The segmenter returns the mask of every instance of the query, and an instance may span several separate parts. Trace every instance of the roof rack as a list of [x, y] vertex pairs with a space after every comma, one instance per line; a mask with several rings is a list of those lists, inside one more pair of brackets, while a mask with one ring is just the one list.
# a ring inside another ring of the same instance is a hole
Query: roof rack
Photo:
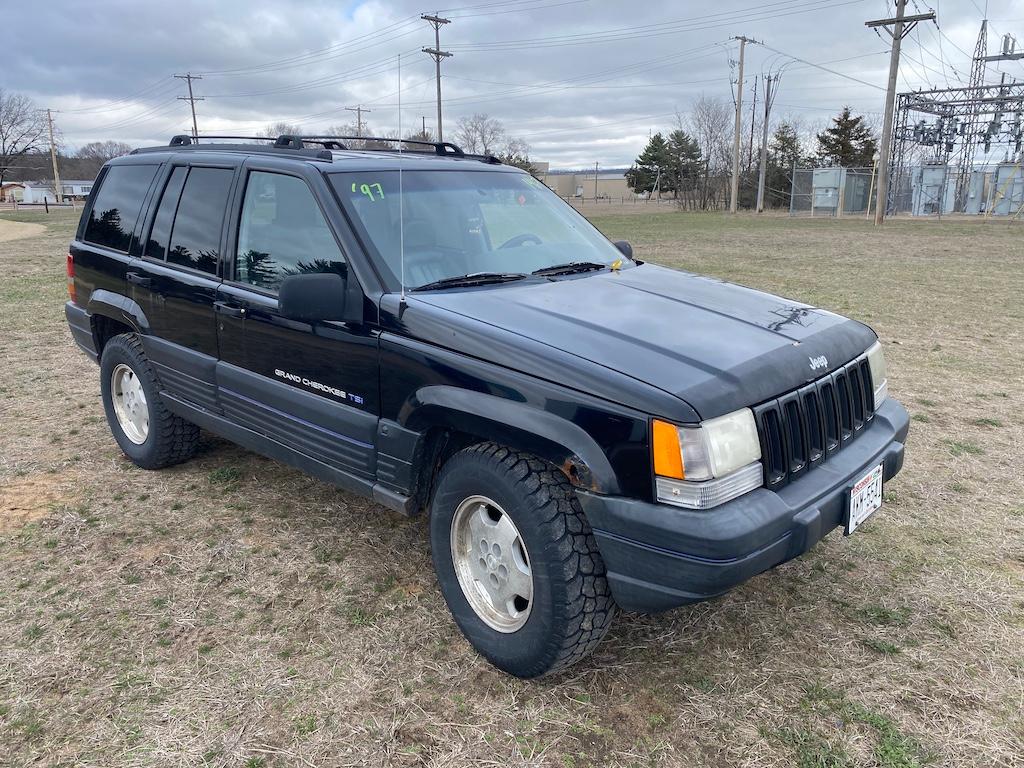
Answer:
[[[283, 144], [273, 137], [268, 137], [233, 135], [207, 135], [196, 138], [186, 134], [174, 135], [167, 146], [180, 150], [199, 150], [233, 152], [253, 152], [286, 154], [292, 156], [299, 155], [307, 159], [333, 162], [334, 156], [325, 148], [298, 149], [293, 145]], [[259, 144], [199, 143], [199, 139], [232, 139], [259, 142], [274, 142], [269, 144]], [[162, 146], [136, 148], [129, 154], [139, 154], [166, 151], [168, 147]]]
[[[401, 139], [392, 137], [328, 136], [315, 135], [305, 136], [284, 134], [276, 137], [233, 135], [207, 135], [196, 137], [185, 134], [172, 136], [169, 146], [180, 148], [210, 148], [254, 151], [303, 151], [308, 156], [326, 160], [332, 160], [331, 150], [383, 151], [390, 152], [400, 151], [393, 148], [369, 147], [349, 147], [343, 142], [358, 142], [364, 144], [368, 142], [431, 147], [436, 156], [473, 159], [492, 164], [500, 164], [501, 160], [490, 154], [468, 154], [458, 146], [449, 142], [435, 142], [417, 139]], [[201, 145], [198, 139], [232, 139], [248, 141], [271, 142], [263, 145]], [[147, 148], [139, 151], [153, 151], [159, 148]]]
[[393, 137], [331, 136], [312, 135], [310, 136], [282, 136], [278, 138], [277, 142], [288, 141], [299, 142], [300, 146], [303, 142], [321, 145], [330, 149], [348, 149], [342, 142], [377, 142], [399, 144], [408, 144], [433, 148], [435, 154], [445, 156], [465, 157], [466, 153], [458, 146], [449, 142], [437, 142], [415, 139], [401, 139]]
[[[302, 136], [282, 135], [276, 139], [275, 145], [279, 146], [286, 145], [301, 149], [306, 143], [320, 145], [327, 149], [339, 150], [354, 149], [361, 151], [392, 151], [396, 150], [376, 147], [366, 147], [365, 143], [375, 142], [413, 145], [433, 148], [435, 154], [439, 156], [474, 159], [489, 163], [499, 164], [501, 160], [490, 154], [467, 154], [461, 147], [449, 142], [436, 142], [419, 139], [402, 139], [394, 137], [356, 136], [328, 136], [316, 135]], [[363, 147], [349, 147], [343, 144], [347, 141], [364, 143]]]

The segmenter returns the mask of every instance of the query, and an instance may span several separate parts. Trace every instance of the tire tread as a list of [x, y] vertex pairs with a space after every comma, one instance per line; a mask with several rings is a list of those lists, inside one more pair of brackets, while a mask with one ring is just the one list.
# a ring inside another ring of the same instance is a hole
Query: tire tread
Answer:
[[561, 554], [560, 564], [567, 588], [566, 593], [568, 601], [564, 607], [566, 632], [552, 632], [546, 659], [554, 658], [545, 669], [535, 671], [535, 675], [552, 674], [577, 662], [592, 652], [608, 631], [617, 611], [596, 541], [585, 515], [566, 476], [551, 464], [527, 453], [516, 451], [493, 442], [485, 442], [466, 448], [463, 453], [474, 453], [493, 462], [525, 488], [528, 499], [542, 518], [541, 527]]
[[[139, 466], [149, 469], [159, 469], [185, 462], [194, 456], [199, 445], [200, 431], [198, 427], [168, 410], [158, 395], [150, 404], [150, 434], [157, 439], [152, 456]], [[137, 375], [145, 377], [151, 381], [158, 392], [160, 388], [159, 380], [153, 367], [146, 357], [141, 340], [136, 333], [117, 335], [108, 342], [104, 350], [120, 348], [126, 356], [132, 358], [132, 365]]]

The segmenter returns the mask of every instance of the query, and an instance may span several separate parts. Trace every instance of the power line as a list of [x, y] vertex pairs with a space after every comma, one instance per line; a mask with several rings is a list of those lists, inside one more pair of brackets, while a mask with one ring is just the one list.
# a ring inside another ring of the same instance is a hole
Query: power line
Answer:
[[[543, 2], [537, 5], [523, 6], [502, 10], [487, 11], [478, 13], [464, 14], [454, 14], [453, 18], [457, 20], [462, 20], [479, 17], [521, 12], [529, 12], [570, 5], [574, 5], [589, 2], [591, 0], [561, 0], [557, 2]], [[531, 0], [531, 2], [539, 2], [539, 0]]]
[[775, 53], [788, 57], [808, 66], [812, 67], [877, 90], [884, 91], [885, 89], [875, 84], [855, 77], [806, 60], [785, 52], [759, 41], [752, 41], [762, 47]]
[[[249, 66], [218, 70], [204, 70], [199, 73], [207, 77], [220, 76], [232, 76], [265, 72], [304, 66], [319, 59], [325, 60], [354, 54], [366, 49], [365, 47], [350, 48], [353, 44], [374, 40], [374, 45], [400, 38], [419, 30], [418, 16], [411, 15], [378, 29], [319, 49], [296, 55]], [[386, 37], [386, 33], [392, 33], [404, 30], [401, 34]]]
[[169, 92], [170, 88], [173, 84], [173, 78], [166, 76], [130, 95], [106, 102], [101, 106], [64, 109], [60, 110], [62, 114], [84, 114], [116, 111], [123, 108], [137, 99], [144, 95], [151, 94], [155, 91], [161, 90], [160, 85], [165, 92]]
[[[604, 76], [620, 77], [636, 70], [650, 71], [667, 66], [675, 66], [684, 61], [691, 61], [711, 55], [693, 56], [694, 53], [716, 47], [717, 42], [694, 49], [636, 63], [625, 67], [615, 67], [558, 81], [538, 85], [488, 93], [485, 99], [478, 98], [480, 94], [468, 95], [464, 97], [449, 98], [446, 102], [449, 106], [454, 103], [467, 104], [476, 104], [530, 97], [542, 91], [547, 94], [578, 87], [581, 82], [600, 80]], [[407, 102], [407, 105], [424, 104], [430, 102]], [[661, 63], [656, 66], [649, 65], [672, 59], [671, 63]]]
[[135, 124], [146, 122], [160, 115], [168, 113], [171, 109], [176, 108], [178, 99], [174, 97], [170, 97], [163, 102], [140, 113], [124, 118], [115, 121], [111, 123], [80, 130], [79, 133], [101, 133], [119, 129]]
[[[291, 93], [338, 84], [357, 76], [361, 77], [395, 71], [394, 56], [388, 56], [382, 59], [372, 62], [341, 72], [295, 83], [284, 84], [267, 89], [237, 93], [229, 93], [210, 94], [208, 98], [246, 98], [256, 96], [272, 95], [280, 93]], [[417, 52], [416, 48], [403, 52], [402, 56]]]
[[[725, 11], [693, 17], [652, 24], [618, 28], [577, 34], [472, 43], [451, 46], [456, 51], [509, 50], [523, 47], [540, 48], [588, 44], [676, 34], [680, 32], [695, 31], [730, 25], [736, 23], [767, 20], [859, 3], [864, 0], [844, 0], [840, 2], [817, 0], [778, 0], [734, 11]], [[774, 11], [767, 10], [779, 6], [788, 6]]]

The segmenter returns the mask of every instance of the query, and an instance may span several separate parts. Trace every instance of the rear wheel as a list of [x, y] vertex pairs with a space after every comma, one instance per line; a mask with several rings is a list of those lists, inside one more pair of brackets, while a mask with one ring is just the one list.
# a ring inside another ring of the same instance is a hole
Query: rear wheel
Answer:
[[136, 334], [122, 334], [110, 339], [104, 347], [101, 360], [101, 392], [108, 423], [115, 439], [126, 456], [135, 464], [146, 469], [158, 469], [188, 460], [195, 454], [199, 437], [198, 427], [168, 411], [160, 398], [158, 381], [151, 365], [145, 357], [140, 340]]
[[464, 450], [451, 458], [442, 469], [431, 505], [430, 533], [433, 558], [441, 590], [460, 629], [477, 651], [499, 668], [518, 677], [534, 677], [559, 670], [583, 658], [593, 650], [610, 627], [616, 609], [596, 543], [570, 484], [561, 472], [540, 459], [487, 442]]

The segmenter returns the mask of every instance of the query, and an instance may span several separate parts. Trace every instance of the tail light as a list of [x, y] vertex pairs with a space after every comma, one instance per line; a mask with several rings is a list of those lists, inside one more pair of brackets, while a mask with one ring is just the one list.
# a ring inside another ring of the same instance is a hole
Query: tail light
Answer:
[[70, 299], [73, 303], [77, 303], [77, 297], [74, 276], [74, 262], [72, 254], [68, 252], [66, 261], [67, 283], [68, 292]]

